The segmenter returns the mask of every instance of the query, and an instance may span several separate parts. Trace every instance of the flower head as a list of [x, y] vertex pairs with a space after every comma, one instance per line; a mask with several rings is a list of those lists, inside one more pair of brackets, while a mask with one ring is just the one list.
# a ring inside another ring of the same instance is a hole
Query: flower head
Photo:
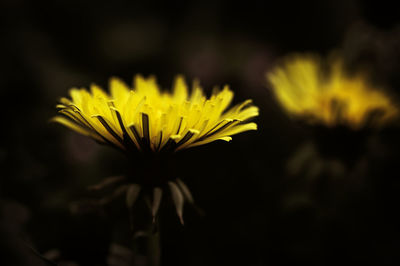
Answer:
[[217, 140], [231, 141], [231, 135], [250, 130], [256, 130], [257, 124], [247, 121], [258, 115], [258, 108], [252, 104], [250, 99], [228, 109], [233, 97], [233, 92], [226, 86], [220, 91], [216, 89], [210, 98], [206, 98], [198, 82], [194, 82], [192, 92], [188, 93], [188, 88], [182, 76], [178, 76], [175, 81], [172, 93], [162, 92], [153, 77], [146, 79], [139, 75], [134, 78], [134, 88], [132, 89], [118, 78], [110, 78], [110, 95], [95, 85], [91, 85], [90, 92], [85, 89], [71, 88], [70, 93], [70, 99], [62, 98], [57, 106], [60, 114], [52, 119], [62, 124], [101, 143], [110, 145], [133, 155], [132, 150], [141, 150], [147, 155], [141, 154], [140, 167], [131, 167], [118, 178], [112, 177], [93, 187], [94, 190], [100, 190], [111, 185], [118, 185], [113, 194], [100, 200], [98, 204], [104, 204], [119, 195], [125, 193], [128, 208], [132, 210], [137, 199], [144, 198], [146, 202], [151, 202], [151, 215], [154, 223], [164, 191], [169, 191], [178, 216], [183, 224], [182, 212], [184, 202], [194, 203], [189, 188], [171, 170], [171, 152], [208, 143]]
[[281, 66], [266, 75], [271, 84], [277, 100], [288, 113], [296, 117], [300, 117], [310, 123], [316, 123], [325, 125], [329, 127], [340, 126], [346, 126], [356, 130], [367, 126], [378, 127], [388, 122], [398, 116], [399, 111], [396, 105], [391, 101], [387, 95], [368, 84], [367, 80], [363, 74], [359, 74], [352, 76], [347, 75], [344, 70], [342, 60], [337, 59], [328, 64], [326, 72], [323, 66], [325, 62], [321, 62], [320, 58], [309, 56], [296, 56], [289, 59]]
[[233, 98], [233, 92], [226, 85], [221, 91], [215, 90], [210, 98], [206, 98], [199, 84], [195, 81], [191, 93], [188, 92], [188, 88], [182, 76], [178, 76], [175, 81], [172, 93], [162, 92], [153, 77], [146, 79], [139, 75], [134, 78], [134, 88], [132, 89], [118, 78], [110, 78], [110, 95], [95, 85], [91, 85], [90, 92], [85, 89], [71, 88], [70, 93], [71, 99], [62, 98], [57, 106], [61, 115], [52, 119], [80, 133], [91, 137], [101, 143], [108, 144], [123, 150], [137, 149], [143, 151], [161, 152], [168, 151], [175, 151], [208, 143], [217, 140], [231, 141], [231, 135], [250, 130], [256, 130], [257, 124], [245, 121], [258, 115], [258, 108], [252, 105], [250, 99], [227, 110]]

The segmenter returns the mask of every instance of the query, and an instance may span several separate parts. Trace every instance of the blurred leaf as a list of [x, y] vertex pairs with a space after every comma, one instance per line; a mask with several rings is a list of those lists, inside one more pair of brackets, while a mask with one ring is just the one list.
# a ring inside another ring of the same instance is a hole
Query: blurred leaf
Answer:
[[177, 178], [176, 181], [176, 183], [181, 191], [184, 197], [184, 201], [185, 200], [190, 203], [199, 216], [205, 216], [205, 211], [200, 208], [195, 204], [194, 199], [188, 187], [187, 186], [181, 179]]
[[184, 224], [183, 217], [183, 210], [184, 198], [182, 193], [178, 186], [174, 183], [175, 182], [170, 181], [168, 183], [171, 193], [172, 197], [176, 210], [176, 212], [179, 218], [182, 225]]
[[176, 183], [180, 189], [184, 197], [189, 203], [194, 204], [194, 200], [192, 195], [189, 189], [186, 185], [181, 179], [177, 178], [176, 181]]
[[41, 254], [29, 244], [27, 242], [23, 241], [21, 242], [24, 243], [27, 248], [35, 255], [48, 265], [53, 265], [57, 266], [57, 264], [50, 260], [45, 257]]
[[313, 143], [309, 142], [300, 147], [295, 153], [289, 160], [287, 165], [287, 169], [290, 174], [295, 175], [300, 173], [302, 169], [304, 169], [310, 160], [316, 156], [316, 152], [315, 147]]
[[324, 169], [325, 166], [324, 161], [318, 158], [314, 158], [309, 164], [309, 166], [307, 170], [307, 177], [311, 180], [315, 179], [316, 178], [321, 174]]
[[87, 188], [91, 191], [96, 191], [104, 189], [121, 181], [125, 179], [125, 177], [123, 176], [112, 176], [114, 177], [109, 177], [104, 179], [101, 183], [89, 187]]
[[162, 196], [162, 192], [163, 192], [161, 188], [159, 187], [155, 187], [153, 190], [153, 198], [151, 212], [152, 210], [153, 223], [155, 222], [155, 218], [157, 214], [161, 202]]
[[131, 209], [135, 203], [139, 195], [141, 190], [141, 186], [137, 184], [132, 184], [128, 186], [126, 194], [126, 203], [128, 208]]
[[114, 190], [114, 192], [109, 196], [107, 196], [99, 200], [99, 203], [102, 205], [108, 204], [110, 202], [124, 193], [125, 193], [128, 187], [128, 185], [123, 185]]
[[69, 205], [69, 209], [71, 213], [75, 215], [79, 215], [89, 213], [99, 213], [103, 214], [104, 210], [101, 206], [98, 200], [92, 199], [85, 199], [87, 200], [82, 200], [71, 202]]
[[330, 173], [333, 177], [339, 177], [344, 176], [346, 172], [346, 168], [345, 165], [338, 160], [330, 160], [330, 161], [326, 163]]

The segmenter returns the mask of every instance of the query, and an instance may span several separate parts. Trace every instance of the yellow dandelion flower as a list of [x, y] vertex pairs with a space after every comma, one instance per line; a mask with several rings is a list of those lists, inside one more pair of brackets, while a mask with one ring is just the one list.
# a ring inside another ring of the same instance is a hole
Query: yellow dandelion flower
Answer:
[[350, 76], [345, 73], [341, 58], [329, 63], [327, 71], [324, 71], [323, 62], [315, 56], [295, 56], [286, 60], [282, 67], [278, 67], [266, 75], [273, 88], [273, 92], [281, 106], [291, 115], [295, 117], [300, 117], [310, 123], [319, 123], [331, 127], [341, 125], [345, 125], [355, 130], [363, 128], [365, 126], [378, 127], [383, 125], [397, 117], [399, 112], [397, 107], [386, 94], [370, 85], [367, 81], [365, 75], [359, 73], [356, 75]]
[[143, 151], [161, 152], [168, 151], [176, 151], [208, 143], [217, 140], [230, 141], [232, 135], [246, 131], [257, 129], [257, 125], [253, 122], [246, 121], [258, 115], [258, 108], [252, 104], [250, 99], [227, 110], [233, 98], [233, 92], [225, 85], [221, 91], [215, 90], [209, 99], [205, 96], [199, 84], [195, 82], [191, 93], [188, 92], [188, 87], [182, 76], [178, 76], [175, 81], [172, 93], [162, 92], [153, 77], [147, 78], [137, 75], [134, 79], [134, 88], [132, 89], [118, 78], [110, 78], [110, 95], [95, 85], [91, 85], [90, 92], [85, 89], [71, 88], [70, 93], [70, 99], [62, 98], [57, 106], [60, 115], [52, 119], [66, 126], [79, 133], [89, 136], [99, 142], [111, 145], [123, 150], [130, 150], [134, 148]]
[[[118, 78], [110, 78], [110, 95], [95, 85], [91, 85], [90, 92], [85, 89], [71, 88], [70, 93], [70, 99], [62, 98], [57, 106], [60, 115], [54, 117], [53, 121], [60, 123], [79, 133], [86, 135], [101, 143], [113, 146], [127, 153], [128, 156], [139, 157], [135, 167], [129, 167], [122, 176], [108, 178], [91, 189], [100, 190], [111, 185], [123, 183], [116, 188], [113, 194], [100, 200], [98, 204], [105, 204], [117, 196], [125, 193], [128, 208], [133, 210], [133, 206], [140, 196], [150, 203], [151, 215], [154, 223], [164, 191], [169, 191], [179, 219], [183, 223], [182, 211], [184, 202], [194, 204], [190, 191], [182, 180], [171, 171], [172, 153], [176, 151], [208, 143], [217, 140], [230, 141], [232, 135], [257, 128], [256, 123], [247, 121], [258, 115], [258, 108], [252, 104], [252, 100], [247, 100], [235, 106], [228, 108], [233, 98], [233, 93], [227, 85], [221, 90], [215, 89], [210, 98], [206, 97], [198, 82], [194, 82], [191, 94], [182, 76], [178, 76], [175, 81], [172, 93], [162, 92], [153, 77], [146, 79], [139, 75], [134, 78], [134, 88], [132, 89]], [[141, 150], [143, 156], [133, 156], [135, 150]]]

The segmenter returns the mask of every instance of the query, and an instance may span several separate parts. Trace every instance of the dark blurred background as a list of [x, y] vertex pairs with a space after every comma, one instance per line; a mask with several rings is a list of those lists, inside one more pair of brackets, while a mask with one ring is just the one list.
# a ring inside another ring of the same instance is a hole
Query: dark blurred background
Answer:
[[[97, 196], [88, 192], [87, 187], [97, 183], [107, 176], [117, 175], [127, 160], [116, 151], [47, 121], [56, 114], [55, 104], [72, 86], [86, 87], [94, 82], [106, 88], [109, 76], [117, 76], [130, 83], [134, 74], [155, 75], [163, 88], [170, 88], [175, 74], [184, 74], [188, 81], [198, 77], [208, 94], [214, 85], [230, 84], [237, 102], [251, 97], [260, 109], [259, 130], [236, 135], [231, 143], [218, 142], [179, 153], [180, 176], [190, 187], [197, 203], [206, 213], [200, 217], [190, 206], [185, 209], [185, 226], [181, 226], [172, 208], [162, 211], [162, 265], [186, 266], [215, 265], [344, 265], [400, 265], [399, 221], [397, 217], [400, 186], [398, 165], [400, 140], [398, 125], [394, 124], [383, 130], [369, 134], [362, 151], [349, 158], [348, 154], [319, 155], [337, 168], [340, 174], [327, 174], [320, 170], [301, 171], [296, 168], [297, 153], [308, 149], [309, 142], [319, 145], [310, 128], [289, 119], [272, 97], [264, 75], [284, 55], [294, 52], [314, 52], [326, 55], [332, 50], [341, 50], [350, 65], [361, 65], [372, 73], [371, 79], [389, 89], [395, 100], [400, 94], [400, 42], [399, 9], [385, 1], [219, 1], [162, 2], [144, 1], [50, 1], [0, 0], [0, 90], [2, 106], [2, 120], [0, 134], [0, 265], [46, 265], [31, 249], [63, 265], [126, 265], [117, 258], [129, 245], [128, 217], [122, 203], [117, 201], [100, 211], [77, 212], [73, 202]], [[352, 143], [337, 137], [321, 140], [330, 146], [342, 146], [353, 151]]]

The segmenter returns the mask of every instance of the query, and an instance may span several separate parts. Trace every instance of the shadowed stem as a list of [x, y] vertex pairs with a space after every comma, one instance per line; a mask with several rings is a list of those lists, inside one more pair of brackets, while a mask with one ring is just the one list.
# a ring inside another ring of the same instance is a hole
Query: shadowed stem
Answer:
[[[146, 263], [143, 265], [150, 266], [160, 266], [161, 248], [160, 239], [160, 235], [158, 223], [158, 218], [155, 223], [151, 225], [151, 227], [144, 231], [140, 231], [136, 232], [133, 236], [133, 245], [134, 259], [132, 262], [134, 266], [139, 264], [141, 265], [144, 263], [136, 261], [137, 260], [144, 255]], [[137, 257], [138, 254], [140, 257]]]
[[160, 244], [160, 234], [158, 231], [148, 235], [147, 240], [147, 265], [150, 266], [160, 266], [161, 247]]

